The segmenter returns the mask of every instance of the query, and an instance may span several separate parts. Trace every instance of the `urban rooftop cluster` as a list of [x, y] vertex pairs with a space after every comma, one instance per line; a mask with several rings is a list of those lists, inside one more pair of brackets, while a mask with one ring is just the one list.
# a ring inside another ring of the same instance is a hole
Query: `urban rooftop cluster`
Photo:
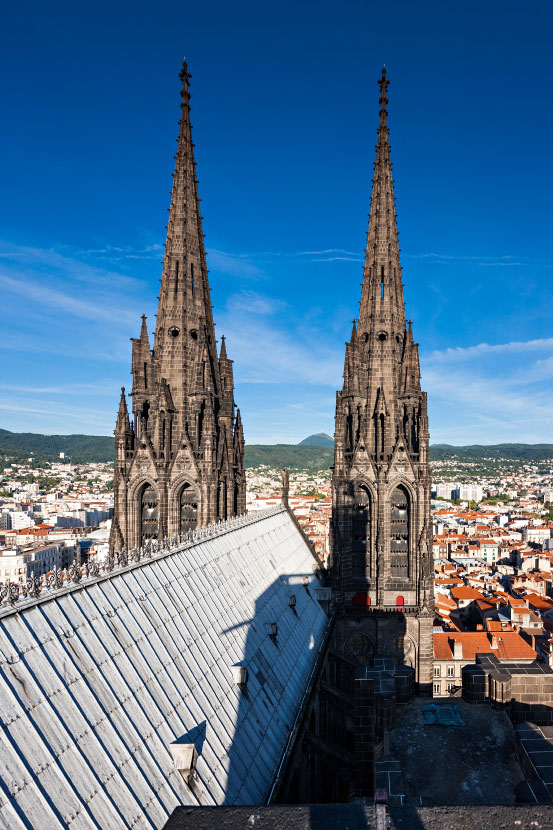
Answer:
[[[476, 654], [493, 652], [501, 663], [530, 662], [537, 658], [553, 666], [553, 464], [534, 464], [450, 462], [432, 462], [433, 478], [432, 502], [435, 612], [434, 631], [434, 697], [441, 697], [460, 693], [462, 667], [475, 661]], [[67, 567], [73, 562], [103, 564], [107, 558], [110, 523], [113, 513], [112, 464], [96, 463], [73, 465], [66, 459], [40, 465], [31, 457], [26, 461], [5, 459], [0, 490], [0, 582], [22, 583], [32, 574], [39, 577]], [[329, 565], [330, 470], [292, 472], [290, 479], [289, 504], [324, 567]], [[282, 495], [281, 470], [264, 465], [248, 470], [247, 511], [254, 511], [277, 505]]]

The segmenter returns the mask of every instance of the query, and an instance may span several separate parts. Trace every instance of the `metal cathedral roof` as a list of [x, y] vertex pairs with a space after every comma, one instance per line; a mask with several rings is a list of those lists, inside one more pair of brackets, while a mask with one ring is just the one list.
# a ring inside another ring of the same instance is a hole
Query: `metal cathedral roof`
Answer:
[[[8, 595], [0, 612], [0, 714], [2, 724], [0, 826], [14, 830], [161, 828], [176, 805], [261, 804], [271, 786], [328, 622], [315, 596], [312, 553], [287, 511], [280, 506], [197, 532], [197, 540], [155, 552], [154, 557], [14, 602]], [[190, 786], [173, 766], [171, 743], [194, 743], [198, 752], [195, 777]], [[249, 679], [243, 690], [234, 683], [234, 665], [246, 665]], [[268, 636], [269, 623], [277, 623], [277, 637]], [[296, 594], [295, 610], [290, 606], [290, 594]]]

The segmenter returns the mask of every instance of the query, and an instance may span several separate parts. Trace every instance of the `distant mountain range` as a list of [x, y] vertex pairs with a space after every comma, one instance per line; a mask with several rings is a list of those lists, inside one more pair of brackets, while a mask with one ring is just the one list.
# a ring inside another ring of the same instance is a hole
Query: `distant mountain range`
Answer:
[[332, 437], [325, 433], [318, 433], [311, 435], [299, 442], [298, 446], [309, 446], [332, 447], [334, 446], [334, 441]]
[[445, 460], [455, 457], [459, 459], [470, 460], [500, 459], [523, 461], [538, 461], [553, 460], [553, 444], [536, 444], [507, 443], [494, 445], [477, 445], [457, 446], [446, 444], [434, 444], [430, 446], [430, 460]]
[[[73, 463], [83, 463], [113, 461], [114, 456], [114, 438], [109, 436], [69, 435], [43, 435], [31, 433], [16, 433], [0, 429], [0, 459], [8, 457], [21, 461], [33, 456], [37, 461], [58, 461], [60, 451]], [[245, 465], [249, 468], [264, 464], [276, 468], [287, 467], [294, 469], [317, 470], [328, 469], [333, 463], [334, 450], [332, 438], [324, 433], [309, 436], [297, 445], [282, 444], [270, 445], [245, 445]], [[472, 460], [501, 459], [526, 462], [553, 461], [553, 444], [514, 444], [456, 446], [445, 444], [430, 445], [430, 460]]]

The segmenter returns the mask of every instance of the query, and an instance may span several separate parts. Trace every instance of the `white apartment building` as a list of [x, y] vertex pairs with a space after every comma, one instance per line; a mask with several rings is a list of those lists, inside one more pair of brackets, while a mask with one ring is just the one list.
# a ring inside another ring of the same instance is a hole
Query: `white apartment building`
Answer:
[[21, 548], [12, 547], [3, 549], [0, 553], [0, 582], [10, 581], [15, 582], [22, 581], [33, 572], [36, 578], [52, 570], [56, 567], [59, 569], [68, 567], [76, 556], [76, 545], [63, 542], [58, 542], [45, 545], [37, 545]]
[[526, 542], [532, 542], [543, 545], [548, 540], [551, 538], [551, 531], [549, 527], [543, 526], [528, 526], [523, 529], [523, 540]]
[[482, 501], [483, 495], [483, 489], [481, 485], [475, 484], [457, 484], [454, 489], [452, 498], [458, 498], [462, 501], [473, 501], [478, 502]]
[[15, 530], [19, 530], [23, 528], [30, 527], [35, 523], [31, 514], [21, 510], [14, 510], [10, 512], [11, 529]]

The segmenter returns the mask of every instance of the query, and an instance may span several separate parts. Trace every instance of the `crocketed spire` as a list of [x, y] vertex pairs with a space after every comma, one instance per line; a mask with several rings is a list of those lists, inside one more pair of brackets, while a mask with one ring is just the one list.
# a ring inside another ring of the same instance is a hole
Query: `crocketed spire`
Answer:
[[[406, 324], [389, 142], [387, 81], [385, 68], [379, 80], [380, 94], [379, 122], [359, 317], [353, 324], [350, 339], [346, 344], [343, 387], [336, 395], [335, 452], [332, 482], [333, 505], [331, 531], [333, 602], [345, 620], [352, 616], [367, 621], [354, 629], [393, 656], [395, 638], [416, 643], [417, 661], [416, 678], [420, 688], [430, 686], [432, 664], [432, 615], [426, 598], [432, 595], [430, 496], [429, 441], [426, 396], [421, 390], [418, 348], [414, 341], [411, 323]], [[367, 614], [369, 608], [385, 615], [390, 611], [391, 619], [375, 624]], [[399, 607], [410, 608], [402, 620], [396, 612]], [[344, 641], [352, 634], [349, 628], [343, 633]]]
[[181, 73], [181, 114], [154, 341], [151, 349], [144, 315], [139, 338], [132, 338], [132, 392], [134, 427], [125, 427], [122, 401], [116, 429], [117, 462], [114, 480], [115, 523], [120, 532], [112, 536], [111, 547], [124, 544], [128, 549], [149, 539], [160, 539], [218, 519], [224, 519], [245, 511], [244, 448], [241, 423], [235, 424], [233, 368], [223, 339], [219, 357], [217, 352], [200, 209], [190, 114], [190, 77], [185, 61]]

